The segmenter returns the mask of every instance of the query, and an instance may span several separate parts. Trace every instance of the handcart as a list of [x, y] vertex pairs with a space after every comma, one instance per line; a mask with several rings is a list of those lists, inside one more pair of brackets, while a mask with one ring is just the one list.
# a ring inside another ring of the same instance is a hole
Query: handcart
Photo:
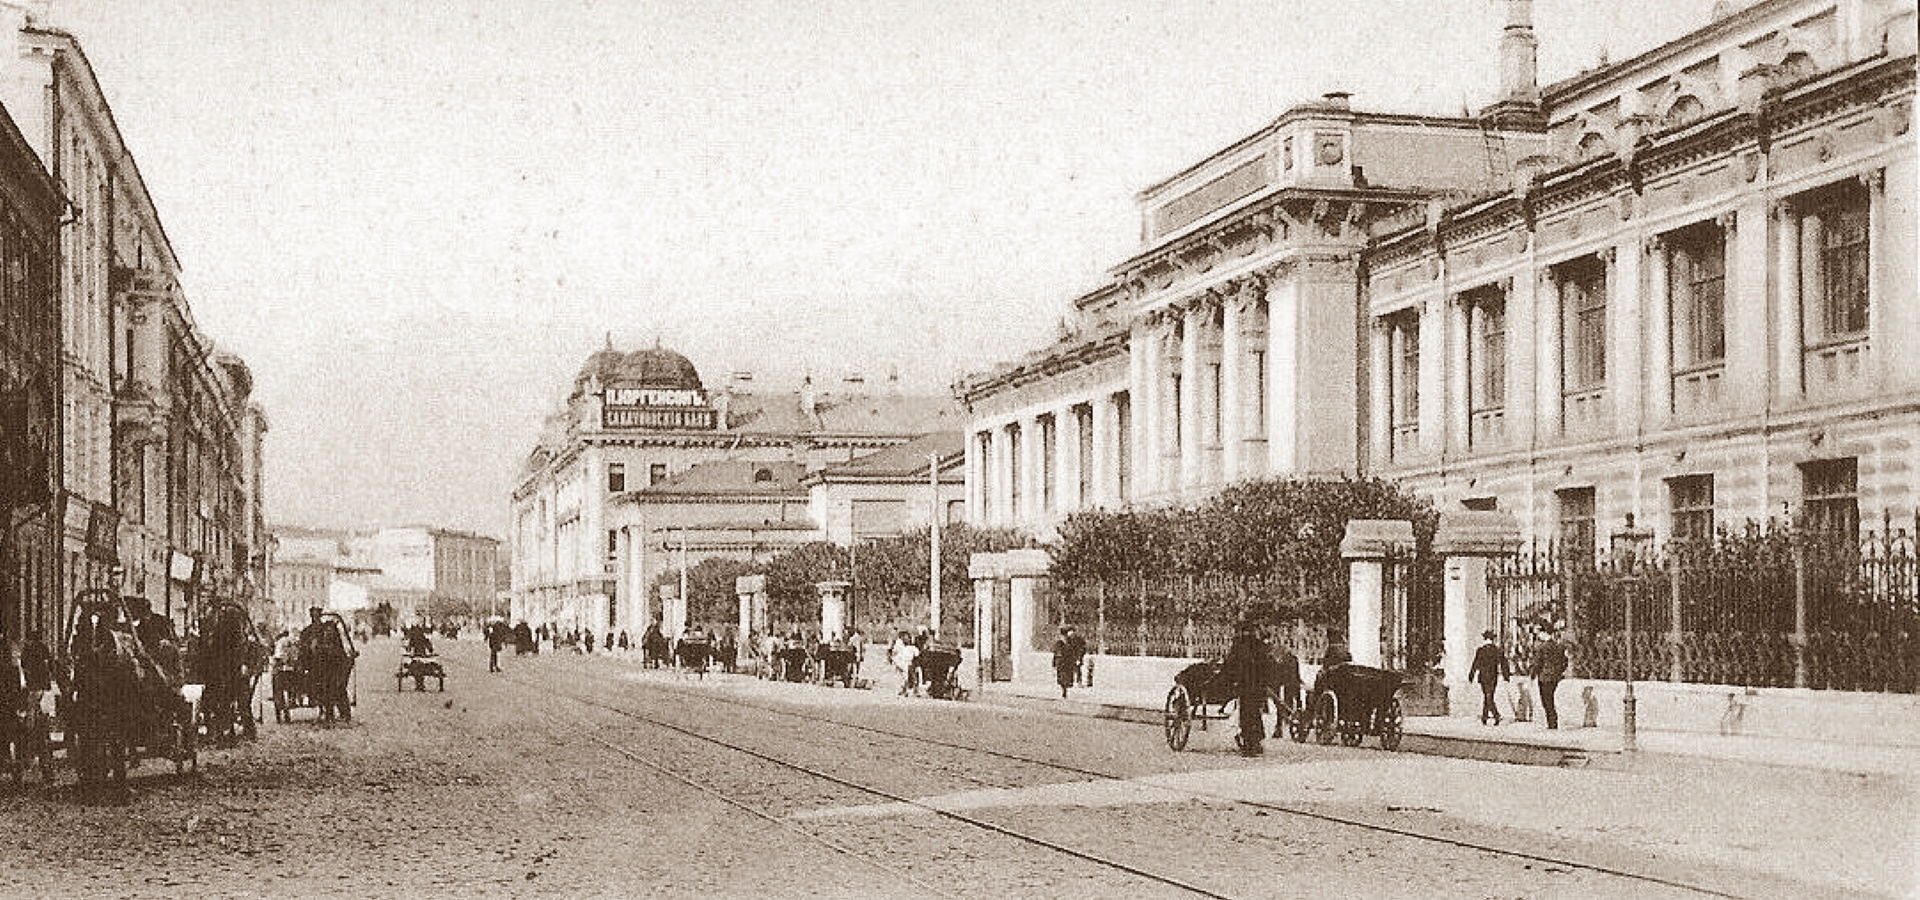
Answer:
[[1236, 716], [1237, 704], [1237, 687], [1225, 673], [1221, 660], [1209, 660], [1191, 664], [1176, 674], [1164, 705], [1163, 729], [1168, 746], [1176, 752], [1186, 749], [1196, 720], [1202, 731], [1208, 730], [1208, 723], [1227, 720]]
[[859, 663], [857, 651], [850, 647], [830, 645], [822, 645], [816, 653], [818, 680], [824, 684], [838, 684], [845, 687], [854, 687], [858, 680]]
[[409, 678], [413, 681], [417, 692], [425, 692], [425, 681], [429, 678], [436, 680], [436, 691], [444, 692], [445, 686], [445, 670], [433, 647], [431, 640], [424, 629], [409, 629], [406, 634], [400, 662], [396, 672], [396, 691], [402, 691]]

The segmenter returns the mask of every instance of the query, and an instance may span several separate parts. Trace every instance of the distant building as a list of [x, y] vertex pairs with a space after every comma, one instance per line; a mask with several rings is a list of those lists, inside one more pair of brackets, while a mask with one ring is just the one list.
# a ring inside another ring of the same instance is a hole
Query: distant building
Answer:
[[512, 495], [511, 556], [513, 617], [531, 622], [637, 634], [664, 612], [646, 592], [653, 576], [680, 565], [679, 538], [686, 531], [689, 565], [703, 557], [692, 543], [720, 552], [753, 558], [821, 534], [810, 518], [802, 475], [901, 444], [931, 432], [957, 428], [958, 411], [949, 397], [904, 395], [893, 378], [876, 390], [857, 377], [829, 389], [807, 379], [796, 392], [756, 391], [748, 374], [734, 374], [718, 389], [709, 389], [686, 357], [658, 346], [626, 353], [609, 347], [591, 355], [578, 373], [564, 407], [553, 416]]
[[498, 596], [499, 540], [456, 530], [415, 526], [356, 532], [344, 530], [281, 528], [274, 532], [272, 609], [281, 623], [305, 622], [310, 606], [362, 617], [382, 616], [388, 626], [424, 620], [437, 623], [478, 621], [495, 611]]
[[[927, 529], [933, 525], [964, 522], [966, 503], [964, 489], [964, 435], [958, 431], [941, 431], [901, 445], [808, 473], [800, 482], [806, 488], [810, 519], [819, 524], [825, 540], [844, 546], [866, 539], [898, 536]], [[931, 473], [938, 470], [937, 486]]]

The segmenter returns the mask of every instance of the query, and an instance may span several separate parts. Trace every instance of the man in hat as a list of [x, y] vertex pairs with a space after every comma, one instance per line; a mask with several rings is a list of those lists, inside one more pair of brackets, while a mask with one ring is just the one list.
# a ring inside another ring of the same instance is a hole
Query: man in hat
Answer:
[[1496, 641], [1496, 633], [1490, 629], [1483, 632], [1484, 643], [1477, 651], [1469, 672], [1469, 680], [1479, 683], [1483, 696], [1483, 707], [1480, 718], [1482, 724], [1486, 724], [1491, 716], [1493, 726], [1501, 725], [1501, 716], [1495, 701], [1495, 692], [1499, 680], [1511, 680], [1511, 671], [1508, 660]]
[[1258, 623], [1251, 619], [1242, 619], [1236, 626], [1236, 631], [1221, 667], [1221, 674], [1235, 686], [1240, 731], [1237, 740], [1242, 756], [1258, 756], [1263, 753], [1264, 715], [1267, 701], [1276, 686], [1275, 671], [1270, 648], [1259, 633]]
[[1550, 630], [1545, 633], [1545, 639], [1535, 648], [1530, 665], [1530, 675], [1536, 680], [1548, 728], [1557, 729], [1558, 720], [1555, 695], [1558, 684], [1564, 677], [1569, 665], [1568, 653], [1565, 644], [1561, 642], [1556, 632]]

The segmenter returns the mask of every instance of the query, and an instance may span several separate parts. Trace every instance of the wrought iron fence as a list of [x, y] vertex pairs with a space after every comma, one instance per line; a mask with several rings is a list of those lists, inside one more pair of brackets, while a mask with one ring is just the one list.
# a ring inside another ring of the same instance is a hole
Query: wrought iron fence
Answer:
[[1056, 586], [1053, 610], [1055, 624], [1073, 624], [1082, 630], [1095, 652], [1122, 655], [1207, 658], [1223, 656], [1231, 641], [1234, 623], [1244, 614], [1255, 611], [1277, 626], [1276, 642], [1303, 660], [1320, 660], [1326, 651], [1329, 626], [1345, 632], [1344, 609], [1327, 616], [1328, 596], [1320, 587], [1297, 579], [1234, 576], [1223, 572], [1084, 582], [1066, 582]]
[[1524, 668], [1542, 629], [1563, 628], [1570, 639], [1575, 677], [1609, 679], [1635, 678], [1640, 680], [1905, 693], [1920, 691], [1920, 561], [1908, 531], [1883, 518], [1882, 527], [1857, 541], [1804, 531], [1750, 529], [1706, 544], [1672, 545], [1659, 552], [1571, 553], [1555, 548], [1494, 561], [1488, 573], [1489, 615], [1515, 664]]

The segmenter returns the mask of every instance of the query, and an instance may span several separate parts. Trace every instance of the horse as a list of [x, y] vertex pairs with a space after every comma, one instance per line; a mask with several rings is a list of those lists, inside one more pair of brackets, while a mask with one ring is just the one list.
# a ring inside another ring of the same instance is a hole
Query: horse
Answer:
[[258, 727], [250, 709], [256, 679], [264, 666], [266, 649], [255, 633], [246, 611], [237, 604], [227, 603], [218, 607], [202, 621], [193, 656], [195, 672], [206, 688], [202, 697], [201, 718], [210, 737], [227, 736], [237, 730], [244, 737], [256, 737]]
[[138, 642], [116, 601], [78, 601], [62, 658], [71, 671], [61, 709], [72, 758], [82, 789], [108, 786], [120, 795], [125, 792], [132, 747], [139, 732], [140, 679], [137, 673]]

